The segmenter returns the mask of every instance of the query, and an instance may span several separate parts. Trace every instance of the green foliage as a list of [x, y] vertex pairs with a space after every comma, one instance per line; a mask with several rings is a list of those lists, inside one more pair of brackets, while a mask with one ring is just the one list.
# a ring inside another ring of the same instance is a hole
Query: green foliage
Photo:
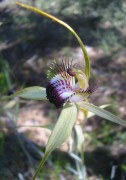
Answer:
[[2, 156], [4, 152], [4, 134], [1, 130], [0, 132], [0, 156]]
[[6, 62], [8, 61], [6, 61], [1, 58], [0, 59], [0, 97], [1, 95], [1, 94], [5, 93], [7, 90], [11, 89], [12, 85], [10, 75], [10, 68], [8, 63]]
[[61, 167], [59, 162], [58, 160], [55, 164], [54, 174], [54, 178], [55, 180], [59, 180], [59, 176]]

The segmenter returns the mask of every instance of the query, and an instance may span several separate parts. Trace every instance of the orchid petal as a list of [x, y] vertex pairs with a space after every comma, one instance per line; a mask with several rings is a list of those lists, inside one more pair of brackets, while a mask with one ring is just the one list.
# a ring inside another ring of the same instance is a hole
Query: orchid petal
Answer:
[[90, 103], [84, 102], [83, 102], [79, 105], [82, 107], [88, 110], [96, 115], [97, 115], [110, 121], [116, 123], [125, 127], [126, 127], [126, 121], [123, 120], [109, 112], [94, 105]]
[[33, 178], [33, 180], [34, 180], [40, 170], [43, 166], [43, 165], [51, 152], [55, 149], [59, 147], [62, 143], [66, 141], [70, 135], [76, 119], [77, 115], [77, 106], [75, 105], [70, 105], [66, 104], [61, 112], [61, 113], [53, 130], [51, 134], [46, 147], [45, 154], [39, 165], [39, 166]]
[[46, 95], [46, 89], [42, 87], [37, 86], [33, 86], [33, 87], [24, 88], [24, 89], [18, 91], [14, 94], [9, 96], [7, 96], [0, 100], [6, 100], [11, 98], [18, 97], [25, 99], [36, 100], [47, 100]]
[[85, 67], [84, 71], [88, 79], [90, 75], [90, 64], [88, 55], [85, 47], [82, 41], [78, 35], [68, 24], [61, 20], [43, 11], [29, 5], [18, 2], [16, 2], [16, 4], [22, 7], [32, 11], [48, 18], [49, 18], [54, 21], [68, 29], [76, 38], [82, 50], [84, 57], [85, 63]]

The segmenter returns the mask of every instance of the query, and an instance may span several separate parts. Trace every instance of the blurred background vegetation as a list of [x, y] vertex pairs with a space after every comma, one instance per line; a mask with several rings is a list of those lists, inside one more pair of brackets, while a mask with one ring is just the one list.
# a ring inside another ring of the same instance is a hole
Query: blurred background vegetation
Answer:
[[[30, 4], [51, 14], [63, 20], [73, 27], [85, 44], [91, 61], [91, 83], [96, 84], [100, 87], [97, 93], [89, 99], [90, 101], [98, 105], [110, 103], [109, 110], [125, 120], [126, 114], [125, 108], [126, 104], [125, 96], [126, 88], [126, 59], [126, 2], [122, 0], [77, 0], [47, 0], [23, 0], [20, 2]], [[67, 57], [76, 61], [82, 69], [83, 63], [83, 58], [81, 50], [73, 36], [64, 28], [55, 23], [32, 12], [30, 12], [15, 5], [16, 0], [1, 0], [0, 3], [0, 97], [12, 93], [16, 90], [25, 87], [38, 85], [45, 87], [47, 82], [46, 72], [52, 60], [61, 57]], [[46, 130], [39, 128], [34, 128], [28, 127], [29, 124], [34, 126], [40, 124], [45, 124], [54, 122], [58, 113], [53, 106], [42, 102], [23, 101], [19, 99], [15, 99], [12, 101], [0, 103], [0, 123], [1, 127], [0, 132], [0, 179], [26, 179], [30, 180], [42, 156], [42, 151], [44, 148], [49, 134]], [[93, 117], [84, 125], [84, 130], [90, 137], [87, 143], [85, 159], [87, 170], [90, 179], [110, 179], [112, 164], [117, 164], [117, 169], [116, 180], [125, 177], [126, 161], [125, 156], [126, 154], [125, 149], [126, 133], [124, 128], [113, 124], [97, 117]], [[39, 179], [76, 179], [75, 176], [65, 169], [67, 165], [76, 166], [67, 154], [67, 147], [53, 153], [45, 166], [45, 171], [40, 173]], [[20, 126], [16, 130], [14, 126]], [[21, 127], [21, 125], [26, 125], [26, 127]]]

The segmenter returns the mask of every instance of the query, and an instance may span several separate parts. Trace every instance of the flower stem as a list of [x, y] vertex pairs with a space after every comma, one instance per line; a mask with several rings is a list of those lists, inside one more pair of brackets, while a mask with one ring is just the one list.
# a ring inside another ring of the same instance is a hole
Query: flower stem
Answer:
[[33, 180], [35, 180], [36, 177], [43, 166], [45, 162], [46, 161], [48, 156], [49, 156], [49, 153], [47, 151], [44, 156], [40, 162], [40, 163], [32, 179]]

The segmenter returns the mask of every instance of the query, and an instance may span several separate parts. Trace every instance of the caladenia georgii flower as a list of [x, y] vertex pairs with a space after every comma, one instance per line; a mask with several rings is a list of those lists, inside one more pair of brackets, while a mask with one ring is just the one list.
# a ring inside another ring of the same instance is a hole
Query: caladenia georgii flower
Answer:
[[2, 98], [1, 101], [9, 99], [17, 96], [21, 98], [33, 100], [48, 100], [52, 103], [58, 108], [61, 108], [61, 112], [58, 119], [56, 123], [53, 127], [48, 125], [44, 125], [40, 127], [51, 129], [52, 132], [47, 143], [44, 156], [41, 161], [37, 170], [33, 178], [34, 180], [42, 167], [49, 155], [53, 150], [57, 148], [64, 142], [68, 139], [71, 134], [73, 126], [76, 122], [77, 116], [80, 110], [84, 112], [85, 117], [88, 118], [88, 110], [94, 114], [113, 122], [122, 125], [126, 127], [126, 121], [123, 120], [109, 112], [88, 102], [88, 96], [94, 92], [96, 88], [89, 85], [90, 67], [89, 59], [85, 47], [80, 38], [74, 30], [66, 23], [51, 15], [31, 6], [18, 2], [17, 5], [32, 11], [50, 19], [53, 20], [68, 29], [76, 38], [82, 50], [84, 56], [85, 66], [82, 70], [77, 69], [73, 63], [73, 62], [69, 60], [63, 59], [58, 62], [53, 62], [53, 65], [48, 72], [48, 82], [46, 88], [40, 87], [39, 86], [29, 87], [18, 91], [13, 95]]
[[52, 103], [58, 108], [63, 107], [63, 106], [66, 102], [71, 103], [75, 103], [80, 102], [88, 98], [88, 96], [92, 94], [95, 90], [97, 88], [91, 87], [89, 86], [87, 77], [86, 77], [85, 73], [81, 70], [79, 70], [74, 66], [73, 61], [65, 59], [62, 59], [58, 62], [54, 61], [51, 67], [49, 71], [48, 69], [48, 79], [49, 81], [46, 88], [47, 99]]

